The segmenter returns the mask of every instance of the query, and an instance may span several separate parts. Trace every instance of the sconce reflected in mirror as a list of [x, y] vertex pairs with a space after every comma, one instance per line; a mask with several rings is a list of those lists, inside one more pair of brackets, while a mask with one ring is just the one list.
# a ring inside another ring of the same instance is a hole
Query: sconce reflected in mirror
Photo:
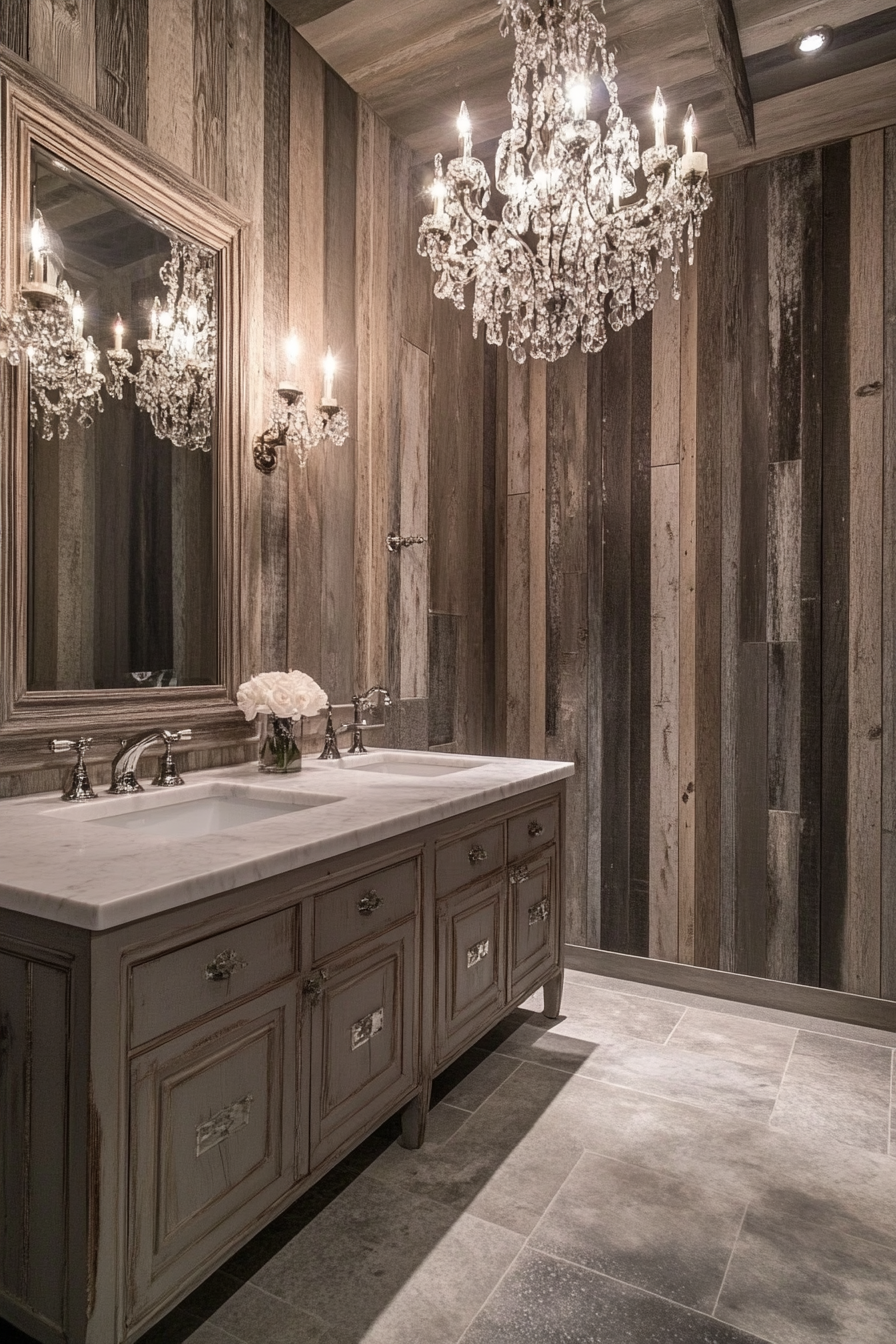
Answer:
[[329, 346], [323, 362], [324, 378], [323, 394], [316, 413], [309, 417], [305, 395], [295, 380], [301, 345], [294, 329], [284, 341], [285, 360], [291, 375], [279, 384], [272, 402], [269, 424], [253, 441], [253, 456], [256, 469], [269, 476], [279, 463], [278, 447], [293, 448], [301, 468], [305, 467], [310, 450], [325, 439], [340, 447], [349, 436], [349, 422], [345, 410], [339, 406], [335, 393], [336, 360]]

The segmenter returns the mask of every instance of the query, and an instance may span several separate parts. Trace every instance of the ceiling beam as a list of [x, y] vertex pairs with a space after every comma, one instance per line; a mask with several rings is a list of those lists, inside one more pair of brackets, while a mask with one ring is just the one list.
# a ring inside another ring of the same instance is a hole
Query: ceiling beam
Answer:
[[291, 25], [297, 28], [323, 17], [349, 3], [351, 0], [271, 0], [273, 8], [277, 10]]
[[732, 0], [700, 0], [701, 7], [710, 47], [721, 83], [728, 119], [738, 145], [742, 148], [756, 147], [753, 102], [744, 61]]

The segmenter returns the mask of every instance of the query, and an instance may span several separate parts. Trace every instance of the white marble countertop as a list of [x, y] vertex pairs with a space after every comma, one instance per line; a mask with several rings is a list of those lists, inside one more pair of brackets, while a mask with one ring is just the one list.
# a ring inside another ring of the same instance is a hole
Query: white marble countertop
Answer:
[[[301, 773], [285, 776], [261, 774], [254, 764], [190, 773], [182, 787], [164, 791], [150, 787], [134, 798], [113, 798], [100, 790], [97, 800], [64, 804], [55, 792], [0, 802], [0, 907], [92, 930], [108, 929], [342, 854], [572, 776], [575, 767], [570, 763], [371, 750], [369, 757], [329, 762], [305, 759]], [[239, 796], [248, 785], [260, 802], [291, 803], [295, 810], [246, 825], [182, 839], [125, 828], [116, 819], [129, 811], [164, 808], [211, 796]], [[375, 771], [378, 761], [394, 770], [402, 761], [469, 767], [442, 775], [421, 777]]]

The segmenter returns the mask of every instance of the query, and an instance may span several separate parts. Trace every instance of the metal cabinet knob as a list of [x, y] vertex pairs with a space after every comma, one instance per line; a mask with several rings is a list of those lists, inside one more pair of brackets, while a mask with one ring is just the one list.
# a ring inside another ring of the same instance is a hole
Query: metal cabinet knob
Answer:
[[509, 880], [512, 885], [518, 885], [530, 880], [530, 872], [527, 864], [523, 863], [511, 869], [509, 876]]
[[322, 970], [305, 980], [303, 984], [303, 994], [309, 1001], [313, 1005], [318, 1004], [322, 998], [324, 985], [328, 978], [328, 971], [325, 969]]
[[530, 837], [535, 838], [544, 833], [544, 827], [538, 819], [535, 819], [530, 822], [528, 826], [528, 833]]
[[232, 950], [225, 950], [216, 955], [214, 959], [205, 966], [204, 978], [211, 981], [219, 981], [228, 980], [235, 971], [245, 969], [248, 963]]
[[369, 915], [384, 904], [384, 899], [375, 890], [371, 890], [359, 898], [357, 907], [360, 914], [365, 915]]
[[471, 847], [468, 854], [469, 860], [472, 865], [486, 861], [488, 856], [485, 848], [478, 844]]

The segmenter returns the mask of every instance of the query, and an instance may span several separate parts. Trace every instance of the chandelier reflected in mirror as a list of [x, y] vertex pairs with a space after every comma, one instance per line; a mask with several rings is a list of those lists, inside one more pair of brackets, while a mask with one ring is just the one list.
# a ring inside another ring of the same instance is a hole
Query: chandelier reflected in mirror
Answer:
[[[616, 57], [608, 48], [607, 31], [582, 0], [501, 0], [501, 34], [513, 31], [516, 48], [510, 93], [511, 127], [500, 137], [495, 160], [495, 186], [506, 199], [499, 215], [489, 210], [493, 184], [483, 163], [472, 155], [472, 126], [464, 103], [458, 123], [460, 153], [443, 168], [441, 155], [436, 156], [432, 212], [422, 221], [417, 251], [428, 258], [436, 275], [435, 294], [465, 309], [465, 291], [472, 283], [474, 332], [484, 322], [487, 341], [499, 346], [505, 339], [514, 358], [522, 364], [527, 355], [553, 361], [566, 355], [577, 339], [586, 353], [600, 351], [610, 330], [618, 331], [650, 311], [658, 300], [657, 278], [665, 263], [671, 265], [674, 297], [679, 297], [682, 256], [691, 261], [703, 214], [711, 202], [705, 155], [696, 149], [696, 119], [688, 107], [682, 154], [666, 140], [666, 110], [659, 88], [654, 105], [655, 145], [640, 153], [638, 130], [618, 104]], [[592, 102], [606, 104], [602, 125], [588, 115]]]

